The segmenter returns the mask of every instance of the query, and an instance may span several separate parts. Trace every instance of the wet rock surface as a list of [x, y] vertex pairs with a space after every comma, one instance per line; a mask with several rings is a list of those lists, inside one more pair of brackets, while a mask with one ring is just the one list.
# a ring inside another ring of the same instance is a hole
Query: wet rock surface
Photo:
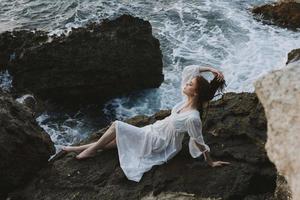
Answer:
[[[190, 155], [188, 149], [188, 134], [184, 138], [182, 150], [173, 158], [163, 165], [155, 166], [149, 171], [145, 173], [141, 181], [137, 183], [127, 179], [119, 165], [117, 149], [99, 151], [95, 157], [84, 160], [76, 160], [74, 152], [69, 153], [61, 152], [56, 155], [46, 167], [39, 171], [37, 176], [24, 188], [16, 191], [8, 195], [12, 199], [115, 199], [131, 199], [152, 198], [158, 195], [166, 195], [175, 198], [185, 195], [189, 199], [199, 199], [203, 198], [235, 200], [242, 199], [272, 199], [275, 191], [277, 172], [274, 166], [269, 160], [265, 151], [264, 146], [266, 139], [267, 124], [263, 108], [255, 94], [251, 93], [227, 93], [221, 99], [211, 103], [210, 110], [204, 123], [203, 135], [206, 142], [210, 147], [212, 157], [216, 160], [230, 161], [231, 165], [218, 168], [209, 167], [201, 158], [193, 159]], [[150, 117], [140, 115], [125, 121], [137, 126], [143, 126], [164, 118], [170, 114], [170, 110], [163, 110]], [[97, 140], [108, 127], [106, 127], [93, 134], [81, 144]], [[176, 197], [175, 192], [181, 193]]]
[[15, 60], [17, 55], [22, 56], [24, 50], [38, 45], [47, 41], [48, 39], [47, 33], [43, 31], [36, 31], [21, 30], [17, 31], [7, 31], [0, 34], [0, 70], [7, 69], [9, 62]]
[[[285, 3], [281, 3], [269, 4], [253, 8], [252, 12], [256, 15], [256, 16], [261, 16], [265, 23], [271, 24], [275, 24], [281, 27], [288, 28], [293, 30], [297, 30], [300, 26], [300, 4], [295, 2], [283, 2]], [[258, 20], [262, 18], [258, 17]]]
[[10, 192], [15, 189], [23, 186], [32, 178], [37, 171], [48, 163], [48, 158], [55, 153], [54, 145], [49, 136], [36, 122], [32, 114], [28, 108], [17, 102], [7, 93], [0, 90], [0, 181], [0, 199], [4, 198], [8, 192]]
[[101, 23], [92, 22], [86, 25], [86, 27], [75, 28], [67, 35], [47, 37], [48, 33], [40, 31], [33, 35], [30, 31], [14, 32], [10, 33], [5, 31], [0, 37], [0, 46], [3, 50], [3, 55], [0, 55], [1, 65], [5, 65], [13, 77], [13, 86], [16, 91], [23, 94], [32, 93], [42, 100], [47, 100], [61, 104], [67, 107], [89, 103], [95, 103], [100, 104], [105, 102], [109, 99], [120, 95], [143, 89], [159, 87], [162, 82], [164, 77], [162, 73], [162, 55], [159, 40], [152, 36], [152, 28], [150, 23], [139, 18], [128, 15], [123, 15], [113, 20], [104, 19]]
[[292, 50], [292, 51], [288, 53], [288, 59], [286, 63], [287, 64], [300, 60], [300, 49], [296, 49]]

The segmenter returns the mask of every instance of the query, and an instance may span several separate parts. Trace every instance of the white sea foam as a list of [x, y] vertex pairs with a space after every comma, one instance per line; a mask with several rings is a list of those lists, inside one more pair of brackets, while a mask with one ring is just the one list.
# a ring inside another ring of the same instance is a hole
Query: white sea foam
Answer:
[[111, 100], [106, 103], [105, 113], [115, 113], [117, 118], [122, 119], [133, 116], [137, 114], [143, 114], [150, 115], [160, 109], [164, 109], [171, 108], [180, 98], [179, 84], [181, 72], [184, 67], [190, 64], [211, 65], [223, 71], [228, 85], [226, 92], [232, 91], [239, 92], [246, 91], [250, 92], [254, 91], [253, 83], [257, 78], [273, 69], [283, 66], [287, 58], [287, 53], [293, 49], [300, 47], [300, 34], [274, 26], [264, 25], [254, 19], [252, 14], [249, 9], [253, 6], [245, 2], [241, 3], [237, 3], [230, 1], [207, 1], [185, 3], [185, 1], [179, 1], [173, 2], [168, 6], [153, 7], [155, 13], [148, 17], [154, 29], [154, 35], [160, 39], [164, 56], [164, 68], [165, 80], [160, 87], [153, 92], [145, 94], [139, 98], [128, 96]]
[[9, 73], [8, 70], [3, 70], [5, 71], [1, 71], [0, 74], [0, 88], [4, 89], [2, 90], [9, 91], [11, 89], [12, 85], [12, 77]]
[[15, 100], [20, 103], [24, 103], [25, 99], [29, 97], [35, 98], [34, 97], [34, 96], [30, 94], [26, 94], [16, 99]]
[[84, 124], [81, 120], [65, 115], [62, 117], [58, 117], [59, 121], [53, 119], [54, 114], [51, 115], [46, 112], [45, 112], [35, 119], [41, 127], [50, 135], [52, 141], [55, 141], [56, 152], [60, 150], [62, 145], [69, 145], [80, 142], [80, 141], [84, 139], [88, 136], [88, 132], [83, 129]]

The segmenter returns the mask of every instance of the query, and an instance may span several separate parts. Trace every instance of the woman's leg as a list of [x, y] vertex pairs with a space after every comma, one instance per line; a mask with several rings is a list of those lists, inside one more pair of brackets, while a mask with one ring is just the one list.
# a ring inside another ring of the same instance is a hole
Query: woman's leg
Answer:
[[80, 152], [95, 144], [97, 142], [93, 142], [88, 144], [77, 146], [62, 146], [62, 149], [67, 152], [71, 152], [75, 151], [76, 152]]
[[[91, 146], [95, 144], [97, 142], [92, 142], [92, 143], [84, 145], [76, 146], [63, 146], [63, 148], [62, 149], [68, 152], [73, 152], [73, 151], [81, 153], [79, 152], [81, 152]], [[103, 149], [109, 149], [114, 148], [118, 145], [116, 145], [116, 140], [115, 138], [107, 144], [105, 145]]]
[[113, 140], [104, 146], [104, 149], [111, 149], [117, 147], [116, 140], [116, 138], [113, 139]]
[[[77, 146], [62, 146], [62, 149], [67, 152], [77, 152], [79, 153], [88, 148], [91, 146], [96, 144], [96, 142], [93, 142], [88, 144]], [[112, 140], [104, 146], [104, 149], [108, 149], [116, 147], [116, 143], [115, 138]]]
[[[94, 143], [84, 150], [79, 154], [75, 157], [78, 159], [86, 158], [87, 157], [91, 157], [95, 155], [98, 148], [99, 149], [105, 149], [105, 146], [115, 139], [116, 135], [115, 124], [117, 122], [113, 122], [109, 128], [106, 131], [100, 138], [97, 142]], [[110, 147], [114, 145], [115, 144], [111, 144], [107, 147]]]

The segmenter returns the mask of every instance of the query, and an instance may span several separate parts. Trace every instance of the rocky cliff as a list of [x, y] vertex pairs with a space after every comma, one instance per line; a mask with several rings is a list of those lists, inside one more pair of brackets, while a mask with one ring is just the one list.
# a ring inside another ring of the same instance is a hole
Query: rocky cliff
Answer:
[[[231, 165], [220, 168], [213, 168], [209, 166], [202, 159], [193, 159], [188, 152], [188, 135], [184, 138], [182, 151], [165, 164], [153, 167], [150, 171], [145, 173], [141, 181], [137, 183], [127, 179], [119, 165], [117, 149], [99, 151], [95, 157], [85, 160], [75, 160], [76, 153], [58, 153], [47, 166], [39, 172], [38, 176], [25, 187], [9, 195], [10, 199], [58, 199], [153, 199], [161, 197], [195, 199], [209, 198], [216, 199], [245, 199], [250, 200], [265, 199], [271, 199], [275, 191], [277, 170], [267, 157], [264, 147], [266, 139], [266, 121], [264, 111], [255, 94], [249, 93], [228, 93], [221, 99], [212, 103], [204, 128], [204, 137], [207, 143], [212, 149], [212, 158], [230, 161]], [[170, 109], [159, 112], [152, 116], [137, 116], [126, 121], [137, 126], [143, 126], [164, 118], [170, 114]], [[81, 144], [96, 140], [109, 127], [106, 127], [93, 134], [90, 138]]]
[[255, 84], [255, 89], [258, 96], [264, 107], [268, 123], [268, 139], [266, 145], [266, 149], [270, 158], [275, 164], [279, 172], [285, 176], [292, 191], [292, 195], [294, 200], [300, 199], [300, 163], [298, 157], [298, 151], [300, 147], [300, 81], [299, 77], [300, 69], [300, 60], [294, 59], [299, 57], [299, 49], [291, 52], [289, 58], [287, 67], [274, 71], [258, 80]]
[[55, 153], [54, 145], [49, 136], [36, 122], [32, 114], [29, 109], [16, 101], [7, 93], [0, 90], [0, 181], [0, 199], [4, 198], [8, 192], [10, 192], [15, 189], [23, 186], [34, 176], [37, 171], [48, 163], [48, 158]]
[[257, 16], [257, 19], [261, 20], [261, 19], [265, 22], [263, 23], [271, 24], [275, 24], [282, 27], [287, 28], [294, 30], [297, 30], [300, 26], [300, 4], [296, 2], [283, 2], [285, 3], [281, 3], [269, 4], [260, 6], [253, 8], [252, 12]]
[[163, 80], [162, 67], [162, 55], [159, 40], [153, 37], [151, 24], [139, 18], [128, 15], [123, 15], [112, 20], [105, 19], [100, 23], [89, 23], [85, 27], [75, 28], [67, 35], [47, 37], [48, 32], [38, 31], [34, 33], [27, 31], [20, 31], [6, 32], [0, 35], [0, 46], [2, 50], [0, 56], [0, 64], [7, 68], [13, 77], [13, 87], [19, 93], [31, 93], [44, 100], [49, 100], [67, 106], [90, 103], [95, 103], [100, 104], [105, 102], [109, 99], [119, 95], [142, 89], [158, 87]]

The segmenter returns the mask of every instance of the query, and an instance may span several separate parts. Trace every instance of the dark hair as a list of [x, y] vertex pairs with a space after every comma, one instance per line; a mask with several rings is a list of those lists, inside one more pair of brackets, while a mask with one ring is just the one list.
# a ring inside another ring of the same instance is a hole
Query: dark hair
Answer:
[[[196, 79], [197, 85], [198, 101], [197, 109], [200, 113], [200, 115], [201, 119], [202, 119], [204, 111], [204, 104], [207, 103], [206, 112], [205, 117], [206, 117], [209, 107], [209, 101], [213, 99], [214, 97], [219, 95], [223, 93], [224, 87], [225, 89], [226, 84], [225, 80], [223, 80], [219, 81], [215, 75], [214, 79], [209, 82], [202, 76], [197, 76]], [[219, 94], [215, 95], [218, 90]]]

